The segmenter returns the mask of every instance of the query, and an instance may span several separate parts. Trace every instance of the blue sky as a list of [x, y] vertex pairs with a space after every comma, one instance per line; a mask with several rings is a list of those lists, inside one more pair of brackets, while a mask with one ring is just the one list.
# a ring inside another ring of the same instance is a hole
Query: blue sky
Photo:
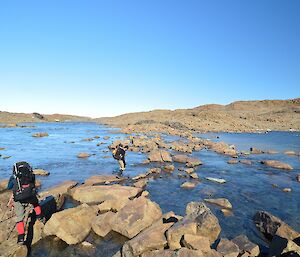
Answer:
[[64, 0], [26, 1], [2, 0], [0, 4], [0, 110], [22, 112], [61, 113], [84, 115], [95, 117], [115, 115], [128, 112], [156, 109], [166, 109], [187, 108], [209, 103], [225, 104], [237, 100], [268, 99], [286, 99], [300, 97], [300, 0], [206, 0], [152, 0], [68, 1]]

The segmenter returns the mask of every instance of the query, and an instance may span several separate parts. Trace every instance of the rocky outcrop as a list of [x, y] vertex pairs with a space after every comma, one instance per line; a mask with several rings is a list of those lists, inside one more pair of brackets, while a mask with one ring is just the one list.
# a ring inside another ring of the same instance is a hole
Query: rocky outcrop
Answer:
[[274, 168], [288, 170], [293, 170], [293, 167], [290, 165], [286, 163], [281, 162], [276, 160], [263, 160], [265, 161], [261, 161], [261, 163], [267, 166]]
[[59, 212], [52, 215], [50, 219], [46, 224], [44, 228], [44, 233], [47, 235], [55, 235], [64, 241], [68, 244], [76, 244], [81, 242], [87, 237], [91, 230], [92, 224], [96, 217], [97, 212], [95, 208], [91, 207], [86, 204], [83, 204], [74, 208], [70, 208]]
[[154, 150], [150, 152], [148, 158], [150, 162], [171, 162], [172, 160], [171, 156], [169, 152], [164, 150]]
[[112, 221], [112, 229], [117, 232], [131, 239], [143, 230], [149, 227], [156, 221], [161, 218], [162, 214], [160, 207], [155, 203], [148, 199], [144, 197], [140, 197], [131, 201], [120, 210], [116, 215]]
[[77, 187], [72, 190], [71, 189], [71, 194], [74, 199], [82, 203], [101, 203], [108, 200], [116, 200], [122, 198], [133, 198], [143, 191], [142, 190], [142, 189], [134, 187], [123, 186], [117, 185], [113, 185], [105, 186], [107, 185], [92, 186], [88, 186], [82, 185], [84, 186]]
[[192, 202], [187, 205], [186, 212], [186, 216], [181, 220], [173, 225], [167, 232], [167, 238], [169, 247], [173, 250], [182, 248], [180, 243], [182, 238], [185, 234], [201, 236], [207, 237], [211, 244], [217, 239], [221, 231], [221, 228], [218, 221], [216, 217], [204, 203], [200, 203]]

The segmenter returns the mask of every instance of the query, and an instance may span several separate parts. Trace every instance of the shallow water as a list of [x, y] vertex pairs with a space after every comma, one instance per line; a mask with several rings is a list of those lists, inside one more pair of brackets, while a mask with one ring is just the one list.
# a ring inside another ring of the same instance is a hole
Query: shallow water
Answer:
[[[201, 134], [197, 136], [208, 138], [215, 141], [224, 141], [231, 144], [235, 144], [238, 150], [247, 150], [251, 147], [255, 147], [265, 150], [278, 150], [280, 154], [268, 155], [253, 155], [242, 157], [253, 161], [252, 165], [237, 164], [233, 165], [227, 164], [229, 157], [217, 154], [211, 151], [204, 150], [191, 154], [200, 158], [204, 164], [196, 170], [202, 182], [194, 189], [182, 189], [179, 185], [190, 179], [177, 177], [177, 172], [171, 175], [165, 175], [161, 178], [152, 179], [146, 188], [150, 193], [151, 199], [158, 203], [164, 212], [173, 210], [176, 214], [184, 215], [186, 204], [191, 201], [200, 201], [206, 198], [224, 197], [229, 199], [233, 206], [233, 216], [224, 217], [219, 208], [213, 205], [208, 205], [218, 217], [222, 228], [222, 236], [230, 238], [242, 233], [246, 234], [250, 239], [262, 246], [266, 245], [261, 239], [252, 222], [252, 218], [257, 210], [266, 210], [281, 218], [300, 232], [300, 183], [295, 181], [296, 174], [300, 172], [300, 157], [284, 155], [282, 151], [289, 150], [300, 151], [300, 133], [294, 132], [271, 132], [267, 134], [251, 134], [217, 133]], [[42, 168], [51, 172], [51, 176], [38, 178], [42, 181], [42, 190], [66, 180], [76, 180], [80, 182], [93, 175], [100, 174], [110, 174], [118, 168], [116, 161], [111, 157], [107, 147], [112, 141], [126, 136], [113, 129], [93, 123], [36, 123], [34, 128], [6, 128], [0, 130], [0, 148], [3, 147], [7, 149], [0, 151], [1, 156], [13, 156], [8, 159], [0, 159], [0, 180], [9, 177], [13, 163], [22, 160], [28, 161], [36, 168]], [[44, 240], [34, 247], [31, 256], [56, 256], [87, 255], [86, 251], [75, 247], [68, 247], [60, 241]], [[97, 246], [96, 253], [100, 253], [104, 256], [112, 256], [122, 244], [124, 239], [113, 236], [103, 239], [92, 234], [87, 240]], [[124, 175], [133, 176], [145, 172], [148, 167], [140, 164], [147, 156], [143, 154], [129, 152], [127, 156], [128, 167]], [[278, 170], [263, 166], [258, 162], [263, 159], [276, 159], [289, 163], [295, 168], [290, 172]], [[227, 183], [221, 185], [205, 180], [206, 176], [226, 179]], [[80, 152], [86, 152], [96, 154], [87, 159], [79, 159], [75, 156]], [[34, 138], [30, 135], [36, 132], [48, 132], [50, 137]], [[284, 193], [281, 189], [288, 186], [292, 189], [292, 193]], [[83, 141], [83, 139], [96, 136], [101, 137], [92, 141]], [[173, 140], [178, 138], [166, 136], [166, 140]], [[103, 136], [110, 136], [109, 140], [104, 140]], [[100, 142], [105, 142], [100, 147], [96, 144]], [[279, 188], [274, 188], [271, 184], [277, 184]], [[177, 168], [183, 165], [175, 164]]]

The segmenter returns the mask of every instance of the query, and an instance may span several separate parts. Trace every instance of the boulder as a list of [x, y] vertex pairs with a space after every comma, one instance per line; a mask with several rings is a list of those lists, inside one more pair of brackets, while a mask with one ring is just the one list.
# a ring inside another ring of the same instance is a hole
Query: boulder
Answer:
[[220, 242], [219, 242], [217, 247], [217, 251], [222, 254], [223, 257], [237, 257], [239, 254], [239, 247], [233, 242], [225, 238], [221, 238]]
[[110, 199], [105, 201], [98, 205], [98, 208], [100, 212], [106, 212], [110, 211], [117, 212], [120, 210], [130, 201], [128, 197], [124, 196], [126, 197], [121, 197], [113, 199]]
[[153, 251], [147, 252], [141, 255], [141, 257], [176, 257], [172, 254], [174, 254], [174, 252], [170, 250], [155, 250]]
[[186, 155], [178, 154], [180, 155], [175, 155], [172, 157], [174, 162], [183, 163], [185, 163], [188, 168], [192, 168], [196, 166], [201, 165], [202, 163], [199, 159], [191, 157], [190, 157]]
[[74, 199], [81, 202], [82, 203], [101, 203], [108, 200], [116, 200], [120, 198], [129, 198], [127, 199], [133, 198], [143, 191], [141, 190], [143, 189], [133, 187], [116, 185], [101, 185], [97, 186], [83, 186], [77, 187], [72, 190], [71, 189], [71, 194]]
[[296, 179], [299, 183], [300, 181], [300, 174], [297, 174]]
[[253, 154], [261, 154], [265, 152], [261, 150], [254, 147], [251, 147], [250, 149], [250, 153]]
[[189, 168], [192, 168], [197, 166], [202, 165], [202, 163], [199, 159], [195, 158], [193, 158], [189, 157], [187, 160], [186, 166]]
[[263, 160], [265, 161], [261, 161], [261, 163], [267, 166], [279, 169], [289, 170], [293, 170], [293, 167], [290, 165], [289, 164], [274, 160]]
[[168, 151], [162, 150], [156, 149], [158, 150], [152, 150], [149, 154], [148, 158], [150, 162], [171, 162], [172, 160], [170, 153]]
[[240, 254], [248, 253], [249, 256], [254, 257], [259, 255], [260, 253], [259, 247], [258, 245], [251, 242], [246, 235], [240, 235], [231, 240], [233, 241], [232, 242], [236, 244], [238, 247], [240, 251]]
[[221, 228], [218, 221], [216, 217], [204, 203], [191, 202], [187, 205], [186, 212], [186, 216], [181, 220], [174, 224], [167, 232], [167, 238], [169, 247], [173, 250], [181, 248], [181, 244], [180, 244], [182, 237], [186, 234], [201, 236], [207, 237], [211, 244], [217, 239], [221, 231]]
[[240, 160], [240, 163], [247, 165], [251, 165], [253, 163], [249, 160]]
[[46, 132], [38, 132], [40, 133], [36, 133], [32, 134], [32, 137], [37, 137], [38, 138], [43, 137], [47, 137], [50, 135]]
[[111, 226], [111, 222], [116, 214], [113, 212], [109, 211], [96, 217], [95, 221], [92, 224], [92, 230], [98, 235], [102, 237], [104, 237], [112, 230]]
[[9, 180], [1, 180], [0, 183], [0, 192], [5, 191], [7, 187], [8, 181]]
[[46, 176], [50, 175], [50, 172], [46, 171], [42, 169], [34, 169], [33, 172], [35, 175], [42, 176]]
[[77, 158], [87, 158], [91, 156], [89, 153], [81, 152], [83, 153], [79, 153], [77, 156]]
[[195, 172], [195, 169], [193, 168], [188, 168], [186, 169], [183, 170], [188, 174], [191, 174]]
[[44, 230], [45, 235], [55, 235], [64, 241], [68, 244], [76, 244], [82, 242], [87, 237], [91, 230], [92, 224], [96, 217], [97, 212], [95, 208], [91, 207], [86, 204], [83, 204], [74, 208], [70, 208], [56, 213], [52, 215], [52, 216], [45, 225]]
[[115, 182], [119, 182], [124, 180], [124, 178], [120, 178], [119, 176], [111, 175], [94, 175], [96, 176], [89, 177], [89, 178], [85, 180], [84, 184], [87, 185], [105, 184]]
[[177, 257], [204, 257], [204, 255], [202, 251], [198, 250], [193, 250], [186, 248], [182, 248], [178, 250], [176, 254]]
[[194, 173], [189, 174], [191, 178], [195, 179], [199, 179], [199, 175], [198, 177], [197, 173], [194, 172]]
[[231, 159], [226, 162], [229, 164], [237, 164], [238, 162], [239, 161], [235, 159]]
[[299, 237], [300, 237], [300, 234], [288, 225], [278, 218], [267, 212], [263, 211], [259, 211], [255, 214], [254, 218], [254, 222], [257, 228], [267, 239], [271, 241], [275, 234], [281, 237], [286, 238], [289, 240], [293, 240]]
[[204, 201], [210, 203], [210, 204], [214, 204], [226, 209], [232, 209], [232, 205], [229, 201], [228, 199], [224, 198], [219, 198], [215, 199], [204, 199]]
[[217, 183], [221, 184], [226, 183], [226, 180], [224, 179], [218, 178], [206, 177], [207, 180]]
[[300, 245], [295, 243], [294, 241], [275, 235], [272, 240], [270, 244], [269, 251], [269, 255], [267, 256], [290, 256], [287, 254], [291, 253], [294, 253], [295, 255], [293, 256], [300, 256]]
[[205, 252], [210, 250], [210, 242], [208, 238], [206, 237], [195, 235], [185, 234], [182, 241], [182, 244], [187, 248], [195, 250], [201, 250]]
[[290, 188], [283, 188], [282, 191], [286, 193], [288, 193], [292, 191], [292, 189]]
[[183, 154], [178, 154], [180, 155], [174, 155], [172, 158], [174, 162], [183, 163], [187, 163], [189, 157], [188, 156]]
[[148, 228], [143, 231], [135, 237], [125, 243], [122, 249], [122, 256], [125, 257], [129, 257], [138, 256], [146, 252], [152, 251], [153, 250], [157, 250], [164, 249], [165, 246], [167, 246], [167, 240], [165, 236], [165, 232], [175, 223], [173, 222], [165, 223], [164, 224], [162, 219], [160, 219]]
[[139, 188], [143, 188], [147, 185], [148, 181], [148, 179], [142, 179], [134, 183], [134, 186]]
[[174, 171], [175, 169], [174, 165], [167, 165], [163, 167], [163, 170], [167, 171], [165, 172], [170, 172], [170, 173]]
[[120, 234], [125, 236], [131, 239], [143, 230], [151, 226], [153, 223], [161, 218], [162, 214], [160, 207], [155, 203], [148, 199], [144, 197], [140, 197], [131, 201], [118, 212], [114, 218], [112, 222], [112, 229]]
[[294, 151], [290, 150], [286, 151], [285, 150], [284, 154], [289, 155], [294, 155], [298, 154]]
[[40, 200], [49, 196], [53, 196], [55, 199], [57, 207], [57, 211], [61, 209], [63, 205], [65, 200], [65, 196], [69, 193], [69, 190], [75, 187], [78, 183], [79, 182], [73, 181], [66, 181], [62, 183], [45, 191], [40, 192], [39, 195]]

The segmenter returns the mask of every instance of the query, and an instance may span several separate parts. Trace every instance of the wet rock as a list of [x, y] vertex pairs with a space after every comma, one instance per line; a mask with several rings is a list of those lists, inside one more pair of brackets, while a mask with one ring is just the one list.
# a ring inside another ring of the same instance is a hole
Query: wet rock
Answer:
[[229, 240], [225, 238], [221, 238], [221, 239], [217, 247], [217, 251], [222, 254], [223, 257], [237, 257], [239, 254], [239, 248], [236, 244]]
[[190, 176], [191, 178], [195, 179], [199, 179], [198, 175], [195, 173], [191, 173]]
[[207, 237], [199, 236], [195, 235], [185, 234], [182, 241], [182, 244], [187, 248], [195, 250], [201, 250], [205, 252], [210, 250], [210, 242], [208, 238]]
[[175, 169], [174, 165], [167, 165], [163, 167], [164, 171], [169, 172], [173, 172]]
[[261, 150], [253, 147], [250, 148], [250, 153], [253, 154], [261, 154], [265, 152]]
[[261, 161], [261, 163], [267, 166], [279, 169], [289, 170], [293, 170], [293, 167], [289, 165], [289, 164], [274, 160], [263, 160], [265, 161]]
[[40, 133], [36, 133], [32, 134], [32, 137], [39, 137], [37, 138], [43, 137], [47, 137], [50, 135], [46, 132], [38, 132]]
[[185, 163], [188, 168], [192, 168], [196, 166], [201, 165], [202, 163], [199, 159], [190, 157], [186, 155], [174, 155], [172, 158], [174, 162], [183, 163]]
[[196, 187], [198, 183], [194, 182], [184, 182], [181, 186], [181, 188], [192, 189]]
[[287, 254], [292, 253], [296, 254], [294, 255], [296, 256], [300, 256], [300, 247], [299, 243], [298, 246], [294, 241], [275, 235], [270, 243], [269, 252], [268, 256], [290, 256]]
[[289, 155], [296, 155], [296, 152], [294, 151], [288, 150], [290, 151], [285, 151], [284, 154]]
[[5, 148], [4, 147], [0, 147], [0, 151], [5, 150]]
[[84, 141], [89, 142], [94, 140], [94, 138], [86, 138], [81, 141]]
[[224, 198], [218, 198], [216, 199], [204, 199], [204, 201], [209, 203], [214, 204], [226, 209], [232, 209], [232, 205], [229, 201], [228, 199]]
[[189, 157], [187, 160], [186, 166], [189, 168], [192, 168], [197, 166], [202, 165], [202, 163], [199, 159], [195, 158], [193, 158]]
[[34, 169], [33, 172], [35, 175], [42, 176], [46, 176], [50, 175], [50, 172], [46, 171], [42, 169]]
[[183, 169], [187, 174], [191, 174], [194, 173], [195, 169], [193, 168], [186, 168], [188, 169]]
[[237, 156], [237, 151], [229, 146], [229, 145], [223, 142], [219, 142], [215, 143], [216, 142], [207, 141], [206, 144], [208, 147], [210, 149], [216, 152], [216, 153], [228, 155], [233, 157]]
[[171, 156], [169, 152], [164, 150], [154, 150], [150, 152], [148, 158], [150, 162], [171, 162], [172, 160]]
[[148, 170], [147, 174], [160, 174], [161, 172], [161, 168], [152, 168]]
[[105, 184], [110, 183], [123, 181], [125, 179], [118, 176], [112, 175], [94, 175], [96, 176], [89, 177], [89, 178], [85, 180], [84, 184], [87, 185]]
[[257, 256], [260, 254], [259, 246], [258, 245], [251, 242], [246, 235], [240, 235], [231, 240], [233, 241], [232, 242], [236, 244], [238, 247], [240, 251], [240, 254], [248, 253], [248, 255], [252, 257]]
[[113, 212], [109, 211], [96, 217], [95, 221], [92, 224], [92, 230], [98, 235], [102, 237], [105, 237], [111, 230], [112, 232], [111, 223], [116, 214]]
[[227, 163], [230, 164], [237, 164], [238, 162], [238, 160], [234, 159], [230, 159], [232, 160], [228, 160]]
[[147, 185], [148, 181], [148, 179], [142, 179], [134, 183], [134, 186], [139, 188], [143, 188]]
[[225, 217], [233, 216], [233, 212], [229, 209], [221, 209], [221, 211]]
[[76, 186], [79, 183], [75, 181], [66, 181], [62, 183], [45, 191], [40, 192], [39, 195], [40, 199], [47, 198], [45, 197], [53, 196], [55, 199], [57, 207], [57, 211], [61, 209], [63, 205], [65, 200], [65, 196], [69, 193], [69, 190]]
[[240, 160], [240, 163], [247, 165], [251, 165], [253, 163], [249, 160]]
[[207, 180], [217, 183], [221, 184], [226, 183], [226, 180], [224, 179], [218, 178], [206, 177]]
[[186, 234], [203, 236], [208, 238], [211, 244], [217, 239], [221, 231], [221, 228], [218, 221], [216, 217], [204, 203], [191, 202], [187, 205], [186, 210], [186, 216], [181, 220], [174, 224], [167, 232], [167, 239], [169, 247], [173, 250], [181, 248], [181, 244], [180, 244], [182, 237]]
[[150, 227], [153, 223], [161, 218], [162, 214], [160, 207], [155, 203], [148, 199], [144, 197], [140, 197], [131, 201], [117, 213], [112, 222], [112, 229], [117, 232], [131, 239], [139, 233], [146, 228]]
[[173, 222], [165, 223], [164, 224], [162, 219], [160, 219], [148, 228], [143, 231], [135, 237], [124, 244], [122, 251], [123, 257], [127, 257], [138, 256], [144, 253], [149, 251], [163, 249], [166, 245], [167, 247], [167, 240], [165, 236], [165, 232], [175, 223]]
[[263, 211], [260, 211], [255, 214], [254, 218], [254, 222], [258, 230], [269, 240], [271, 240], [275, 235], [275, 234], [281, 237], [286, 238], [289, 240], [293, 240], [299, 237], [300, 237], [300, 234], [288, 225], [278, 218], [267, 212]]
[[110, 139], [110, 136], [104, 136], [103, 139], [106, 140]]
[[194, 148], [190, 145], [181, 141], [175, 141], [171, 143], [171, 149], [176, 151], [181, 152], [192, 153], [193, 149]]
[[71, 190], [71, 194], [74, 199], [83, 203], [100, 203], [109, 200], [115, 200], [121, 198], [132, 198], [134, 197], [142, 191], [142, 189], [133, 187], [116, 185], [110, 185], [108, 186], [102, 185], [98, 186], [82, 186], [75, 188]]
[[179, 155], [174, 155], [172, 158], [174, 162], [183, 163], [187, 163], [189, 157], [186, 155], [181, 154]]
[[286, 193], [292, 192], [292, 189], [290, 188], [283, 188], [282, 191]]
[[87, 158], [91, 156], [91, 154], [83, 152], [81, 154], [80, 152], [77, 156], [77, 158]]
[[81, 242], [87, 237], [91, 230], [92, 224], [96, 217], [97, 212], [95, 208], [91, 207], [86, 204], [83, 204], [74, 208], [70, 208], [53, 214], [46, 224], [44, 228], [44, 233], [47, 235], [55, 235], [64, 241], [68, 244], [76, 244]]

